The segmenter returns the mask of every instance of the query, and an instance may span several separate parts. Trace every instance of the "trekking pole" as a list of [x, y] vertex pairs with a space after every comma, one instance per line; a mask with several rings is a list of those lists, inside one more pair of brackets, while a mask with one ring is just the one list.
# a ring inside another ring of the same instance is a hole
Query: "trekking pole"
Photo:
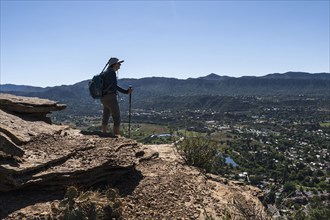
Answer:
[[[129, 129], [128, 127], [129, 131], [129, 137], [130, 139], [131, 128], [131, 124], [130, 126], [131, 122], [131, 101], [132, 93], [130, 93], [129, 96]], [[132, 88], [131, 84], [129, 87], [130, 91]]]

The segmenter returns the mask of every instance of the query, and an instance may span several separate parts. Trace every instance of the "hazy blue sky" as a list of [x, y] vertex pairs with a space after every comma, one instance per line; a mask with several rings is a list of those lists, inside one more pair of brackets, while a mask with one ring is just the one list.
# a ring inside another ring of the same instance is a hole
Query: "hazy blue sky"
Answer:
[[109, 58], [115, 56], [126, 61], [119, 72], [119, 78], [139, 78], [157, 76], [181, 78], [198, 77], [212, 73], [237, 77], [248, 75], [262, 76], [271, 73], [283, 73], [289, 71], [330, 72], [329, 1], [298, 1], [294, 0], [280, 1], [135, 1], [1, 1], [1, 84], [8, 83], [41, 86], [69, 85], [88, 79], [100, 72]]

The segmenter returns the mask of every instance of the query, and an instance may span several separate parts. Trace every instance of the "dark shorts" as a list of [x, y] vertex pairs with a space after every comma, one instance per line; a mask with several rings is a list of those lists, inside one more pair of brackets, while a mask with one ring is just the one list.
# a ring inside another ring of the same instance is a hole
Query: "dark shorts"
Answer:
[[107, 94], [102, 97], [101, 100], [101, 101], [103, 105], [103, 112], [102, 125], [108, 125], [110, 116], [111, 115], [113, 120], [114, 126], [120, 126], [120, 111], [117, 98], [117, 94], [115, 93], [110, 93], [112, 94]]

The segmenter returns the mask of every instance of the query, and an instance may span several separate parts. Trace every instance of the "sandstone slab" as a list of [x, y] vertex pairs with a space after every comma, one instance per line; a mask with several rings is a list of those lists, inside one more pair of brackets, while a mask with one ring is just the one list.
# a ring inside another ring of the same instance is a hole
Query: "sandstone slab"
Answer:
[[32, 137], [34, 137], [40, 134], [50, 134], [50, 135], [61, 132], [63, 130], [68, 128], [68, 126], [56, 125], [52, 125], [46, 122], [37, 120], [33, 118], [21, 116], [14, 115], [6, 112], [0, 109], [0, 118], [1, 122], [0, 127], [0, 132], [6, 134], [16, 145], [21, 145], [30, 141]]
[[0, 93], [0, 108], [7, 110], [7, 111], [23, 113], [48, 113], [52, 111], [64, 110], [62, 109], [66, 108], [66, 104], [58, 104], [57, 102], [46, 99], [42, 99], [34, 97], [27, 97], [11, 95], [11, 94]]

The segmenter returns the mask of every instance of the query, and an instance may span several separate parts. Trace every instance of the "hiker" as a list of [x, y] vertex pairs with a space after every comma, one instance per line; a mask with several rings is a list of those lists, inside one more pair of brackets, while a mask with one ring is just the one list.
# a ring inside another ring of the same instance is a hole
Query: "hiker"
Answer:
[[102, 130], [105, 134], [108, 129], [108, 124], [111, 113], [113, 120], [113, 135], [120, 135], [120, 111], [117, 97], [118, 91], [125, 94], [129, 94], [133, 91], [130, 87], [126, 90], [122, 88], [117, 85], [117, 78], [116, 73], [120, 68], [121, 64], [125, 61], [117, 59], [119, 58], [111, 57], [108, 63], [108, 67], [104, 73], [104, 85], [103, 89], [104, 91], [101, 100], [103, 107]]

